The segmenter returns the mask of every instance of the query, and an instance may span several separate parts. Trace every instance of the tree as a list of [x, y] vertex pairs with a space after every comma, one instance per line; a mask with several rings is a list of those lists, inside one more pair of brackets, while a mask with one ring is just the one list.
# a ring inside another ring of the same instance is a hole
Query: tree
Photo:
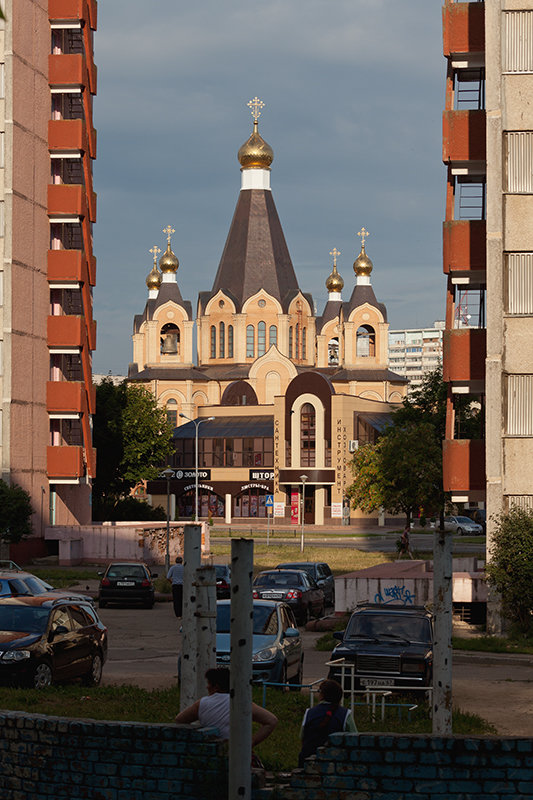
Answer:
[[155, 397], [145, 387], [128, 385], [124, 382], [115, 386], [111, 379], [104, 379], [96, 389], [96, 413], [94, 418], [93, 437], [97, 453], [97, 472], [93, 487], [95, 503], [105, 504], [116, 501], [128, 494], [129, 490], [140, 481], [157, 477], [161, 466], [165, 464], [172, 450], [172, 427], [168, 421], [164, 409], [158, 407]]
[[533, 510], [513, 507], [509, 512], [498, 517], [493, 531], [490, 560], [486, 566], [488, 583], [495, 587], [501, 597], [504, 612], [511, 622], [516, 623], [521, 631], [527, 633], [533, 629]]
[[10, 486], [4, 481], [0, 479], [0, 542], [14, 543], [20, 541], [23, 537], [31, 535], [32, 531], [31, 522], [31, 516], [33, 512], [29, 493], [17, 485]]

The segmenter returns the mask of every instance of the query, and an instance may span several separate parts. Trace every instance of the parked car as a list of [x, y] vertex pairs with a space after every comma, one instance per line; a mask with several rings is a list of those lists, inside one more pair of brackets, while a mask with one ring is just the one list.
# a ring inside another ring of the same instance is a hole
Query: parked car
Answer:
[[231, 570], [229, 565], [219, 565], [215, 565], [216, 575], [216, 595], [217, 599], [226, 599], [230, 597], [231, 579]]
[[82, 593], [72, 592], [67, 589], [56, 589], [46, 582], [37, 577], [18, 568], [14, 569], [0, 569], [0, 597], [37, 596], [46, 594], [67, 599], [82, 600], [86, 602], [93, 603], [91, 596]]
[[466, 516], [447, 516], [444, 520], [444, 524], [445, 530], [451, 531], [456, 533], [459, 535], [465, 534], [474, 535], [479, 535], [483, 534], [483, 529], [481, 525]]
[[335, 581], [329, 565], [324, 562], [293, 562], [289, 563], [278, 564], [276, 569], [295, 569], [305, 571], [308, 575], [314, 579], [318, 587], [324, 591], [326, 605], [334, 606], [335, 598]]
[[0, 598], [0, 682], [5, 683], [25, 684], [35, 688], [43, 688], [55, 682], [80, 678], [86, 685], [96, 685], [101, 681], [102, 668], [107, 656], [107, 629], [100, 620], [93, 606], [85, 601], [77, 602], [45, 595], [36, 597]]
[[153, 580], [157, 577], [157, 573], [152, 573], [146, 564], [138, 562], [116, 562], [109, 565], [104, 573], [99, 573], [102, 577], [100, 584], [98, 599], [100, 608], [106, 607], [109, 602], [124, 603], [141, 603], [147, 608], [152, 608], [155, 601], [155, 596]]
[[[262, 600], [253, 600], [253, 654], [252, 658], [253, 680], [301, 684], [303, 667], [303, 647], [301, 638], [292, 609], [285, 603]], [[230, 600], [224, 600], [217, 603], [216, 645], [218, 666], [229, 666], [230, 656]]]
[[[424, 607], [387, 606], [366, 604], [357, 608], [353, 613], [345, 631], [332, 634], [341, 641], [332, 652], [331, 661], [342, 659], [346, 665], [354, 665], [354, 689], [359, 690], [370, 688], [410, 689], [429, 686], [432, 680], [433, 644], [432, 616]], [[330, 666], [329, 677], [342, 682], [342, 664]], [[351, 688], [351, 668], [345, 671], [344, 684], [346, 689]]]
[[468, 517], [475, 522], [482, 526], [483, 532], [485, 535], [486, 531], [486, 509], [473, 508], [471, 509], [466, 509], [463, 511], [463, 515]]
[[253, 581], [253, 599], [278, 600], [286, 602], [292, 609], [299, 624], [305, 624], [311, 616], [321, 617], [324, 613], [325, 607], [325, 599], [323, 590], [318, 587], [313, 579], [304, 570], [272, 570], [259, 573]]

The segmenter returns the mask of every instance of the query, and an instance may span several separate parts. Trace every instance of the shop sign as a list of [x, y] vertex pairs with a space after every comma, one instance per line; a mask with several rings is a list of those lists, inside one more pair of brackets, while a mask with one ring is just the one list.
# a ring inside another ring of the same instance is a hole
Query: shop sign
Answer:
[[[196, 479], [196, 470], [187, 470], [177, 469], [173, 471], [173, 478], [179, 480], [187, 480]], [[211, 480], [211, 469], [198, 469], [198, 480]], [[166, 476], [160, 473], [159, 478], [163, 480]]]
[[270, 492], [270, 487], [267, 486], [262, 484], [256, 483], [248, 483], [250, 484], [243, 485], [241, 488], [241, 492], [247, 490], [251, 488], [256, 488], [265, 490], [266, 492]]
[[343, 505], [341, 501], [336, 503], [332, 503], [331, 506], [331, 517], [334, 518], [342, 518]]
[[296, 525], [299, 523], [299, 513], [300, 497], [298, 492], [293, 491], [291, 494], [291, 524]]
[[285, 504], [281, 502], [275, 502], [274, 505], [274, 517], [279, 518], [284, 518], [285, 514]]
[[271, 481], [274, 479], [274, 470], [265, 470], [249, 469], [249, 480], [254, 481], [266, 480]]
[[[214, 493], [215, 491], [213, 487], [209, 485], [199, 483], [198, 486], [199, 489], [205, 489], [209, 491]], [[182, 491], [185, 492], [196, 489], [196, 484], [193, 484], [183, 487]]]

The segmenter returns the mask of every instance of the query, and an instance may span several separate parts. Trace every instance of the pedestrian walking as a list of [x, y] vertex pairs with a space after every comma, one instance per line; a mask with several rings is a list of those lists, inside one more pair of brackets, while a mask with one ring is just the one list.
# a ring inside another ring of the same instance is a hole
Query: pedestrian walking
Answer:
[[410, 548], [409, 533], [410, 530], [409, 525], [406, 525], [402, 533], [400, 540], [399, 555], [400, 560], [403, 555], [407, 555], [411, 559], [413, 559], [413, 555]]
[[172, 590], [173, 604], [175, 616], [180, 618], [182, 617], [183, 595], [183, 578], [184, 570], [182, 557], [178, 556], [175, 561], [175, 564], [170, 567], [166, 578], [172, 582]]

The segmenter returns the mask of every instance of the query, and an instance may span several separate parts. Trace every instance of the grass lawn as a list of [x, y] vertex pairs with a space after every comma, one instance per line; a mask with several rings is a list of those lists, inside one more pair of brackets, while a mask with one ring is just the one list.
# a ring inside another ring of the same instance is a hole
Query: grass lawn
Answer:
[[[179, 709], [179, 688], [149, 691], [131, 685], [98, 687], [89, 689], [75, 685], [38, 690], [0, 688], [0, 707], [4, 710], [19, 710], [31, 713], [65, 717], [105, 720], [172, 723], [175, 715]], [[300, 728], [304, 712], [308, 705], [308, 696], [295, 692], [283, 692], [273, 689], [268, 689], [266, 706], [278, 717], [279, 723], [274, 733], [256, 749], [267, 769], [278, 771], [292, 770], [297, 764]], [[400, 718], [397, 709], [390, 709], [385, 721], [372, 722], [366, 708], [358, 706], [355, 711], [356, 723], [360, 731], [376, 731], [406, 733], [431, 733], [431, 724], [427, 709], [421, 707], [412, 713], [409, 721], [405, 708]], [[496, 732], [488, 723], [475, 715], [453, 712], [454, 733], [472, 735], [490, 734]], [[262, 689], [255, 688], [253, 701], [262, 704]]]

